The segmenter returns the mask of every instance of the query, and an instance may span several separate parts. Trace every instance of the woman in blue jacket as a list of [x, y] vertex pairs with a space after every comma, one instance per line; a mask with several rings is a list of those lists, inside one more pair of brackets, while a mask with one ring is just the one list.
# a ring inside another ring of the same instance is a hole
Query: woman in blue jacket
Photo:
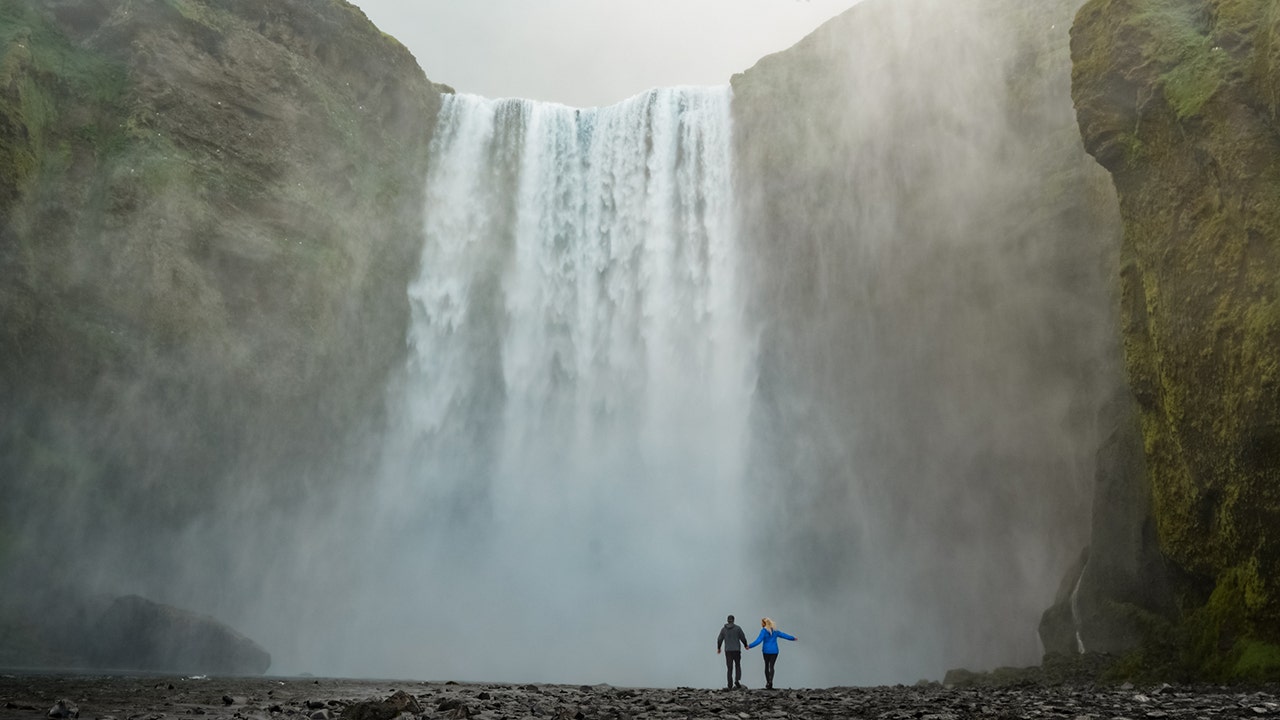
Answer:
[[762, 653], [764, 660], [766, 689], [773, 689], [774, 668], [778, 654], [777, 638], [795, 641], [797, 638], [777, 629], [774, 622], [766, 617], [761, 620], [762, 628], [756, 639], [746, 646], [748, 650], [763, 643]]

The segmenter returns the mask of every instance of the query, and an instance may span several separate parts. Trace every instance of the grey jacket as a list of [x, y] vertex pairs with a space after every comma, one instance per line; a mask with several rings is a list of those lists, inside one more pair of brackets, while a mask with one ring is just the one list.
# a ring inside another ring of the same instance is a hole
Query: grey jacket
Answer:
[[725, 652], [731, 652], [740, 651], [748, 642], [742, 629], [734, 623], [726, 623], [719, 633], [717, 640], [717, 651], [723, 644]]

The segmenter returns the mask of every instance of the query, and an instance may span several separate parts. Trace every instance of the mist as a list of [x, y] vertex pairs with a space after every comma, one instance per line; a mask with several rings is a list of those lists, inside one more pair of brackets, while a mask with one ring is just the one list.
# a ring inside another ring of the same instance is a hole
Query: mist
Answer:
[[838, 682], [835, 668], [883, 683], [938, 676], [949, 668], [1037, 664], [1042, 651], [1033, 629], [1067, 562], [1085, 545], [1099, 402], [1120, 386], [1112, 291], [1116, 221], [1107, 180], [1083, 154], [1074, 127], [1065, 44], [1073, 3], [1031, 8], [1011, 2], [903, 2], [858, 6], [783, 56], [768, 58], [735, 82], [740, 204], [755, 284], [753, 311], [763, 324], [749, 486], [766, 527], [754, 546], [776, 580], [764, 594], [780, 616], [824, 628], [820, 651], [790, 654], [824, 682]]
[[[414, 676], [659, 685], [715, 683], [719, 673], [710, 645], [724, 615], [734, 613], [749, 630], [766, 614], [803, 641], [783, 648], [782, 685], [912, 682], [956, 668], [1035, 664], [1042, 652], [1034, 629], [1064, 570], [1086, 543], [1098, 409], [1120, 383], [1108, 275], [1114, 268], [1105, 180], [1080, 149], [1066, 88], [1065, 5], [1044, 17], [1007, 1], [952, 5], [901, 2], [859, 7], [798, 45], [733, 78], [731, 127], [709, 130], [694, 113], [668, 113], [729, 92], [723, 86], [646, 94], [590, 112], [534, 101], [493, 102], [465, 95], [448, 101], [437, 129], [422, 274], [414, 284], [413, 358], [390, 398], [394, 416], [371, 523], [404, 542], [378, 546], [392, 568], [416, 568], [404, 597], [376, 592], [364, 615], [417, 632], [360, 659], [343, 672], [412, 668]], [[688, 184], [720, 175], [733, 178], [729, 189]], [[731, 141], [733, 157], [695, 154]]]
[[[247, 234], [216, 266], [237, 280], [236, 306], [192, 314], [241, 329], [233, 346], [170, 341], [95, 381], [90, 416], [74, 405], [41, 433], [78, 452], [50, 475], [24, 474], [6, 516], [7, 579], [36, 584], [53, 577], [92, 593], [136, 593], [218, 617], [260, 642], [274, 657], [271, 673], [448, 680], [718, 686], [723, 676], [714, 637], [730, 612], [750, 635], [766, 614], [801, 641], [782, 646], [779, 687], [914, 682], [962, 665], [975, 669], [1040, 661], [1036, 623], [1087, 537], [1098, 410], [1120, 382], [1111, 291], [1116, 225], [1105, 176], [1080, 149], [1068, 91], [1067, 27], [1076, 2], [1029, 8], [1020, 0], [863, 2], [791, 47], [821, 20], [855, 3], [783, 2], [664, 5], [531, 3], [443, 3], [360, 3], [373, 20], [411, 48], [429, 78], [455, 86], [436, 114], [393, 118], [432, 143], [406, 228], [380, 224], [381, 205], [329, 233], [354, 240], [346, 253], [314, 252], [305, 233], [288, 265], [313, 284], [333, 265], [350, 277], [341, 323], [304, 306], [307, 331], [281, 337], [268, 307], [303, 305], [292, 285], [240, 273], [270, 244]], [[383, 182], [378, 166], [353, 170], [336, 148], [312, 150], [330, 205], [344, 209], [354, 186]], [[307, 212], [263, 203], [290, 239]], [[155, 191], [169, 219], [184, 217], [177, 183]], [[375, 243], [412, 245], [397, 260], [375, 260]], [[284, 187], [313, 183], [306, 169], [288, 168]], [[758, 654], [744, 660], [746, 684], [760, 685]], [[83, 470], [105, 456], [106, 472]]]

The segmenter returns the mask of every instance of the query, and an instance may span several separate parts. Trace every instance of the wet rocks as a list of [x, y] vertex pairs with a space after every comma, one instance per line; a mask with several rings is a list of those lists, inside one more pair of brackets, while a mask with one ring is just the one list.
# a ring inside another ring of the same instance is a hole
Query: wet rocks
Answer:
[[1024, 667], [1001, 667], [985, 672], [976, 672], [961, 668], [947, 671], [942, 682], [947, 689], [990, 688], [1089, 686], [1111, 675], [1120, 657], [1104, 653], [1065, 653], [1051, 652], [1045, 655], [1040, 665]]
[[342, 712], [341, 716], [342, 720], [393, 720], [404, 713], [416, 715], [422, 715], [424, 711], [422, 706], [415, 697], [403, 691], [397, 691], [385, 700], [377, 701], [366, 701], [347, 706]]
[[[94, 677], [72, 678], [41, 675], [0, 677], [0, 720], [30, 719], [35, 709], [49, 707], [49, 697], [72, 697], [55, 705], [48, 716], [57, 720], [80, 717], [170, 720], [182, 716], [205, 715], [211, 720], [303, 720], [317, 715], [345, 720], [497, 720], [503, 718], [546, 720], [622, 720], [704, 718], [731, 720], [852, 717], [886, 720], [956, 720], [964, 718], [1129, 718], [1280, 717], [1280, 686], [1249, 690], [1162, 685], [1102, 687], [1090, 684], [946, 687], [936, 682], [910, 686], [728, 691], [690, 688], [629, 688], [541, 685], [407, 683], [393, 689], [375, 681], [324, 680], [308, 682], [258, 678], [231, 678], [163, 684], [136, 677]], [[235, 698], [235, 705], [223, 705], [221, 697]]]
[[87, 593], [71, 585], [42, 590], [37, 588], [19, 602], [4, 603], [0, 610], [0, 666], [55, 668], [65, 667], [197, 674], [261, 674], [270, 667], [271, 656], [255, 642], [217, 619], [134, 595], [120, 596]]
[[66, 718], [78, 718], [80, 713], [79, 708], [68, 700], [64, 699], [59, 699], [47, 713], [47, 717], [53, 719], [58, 720]]

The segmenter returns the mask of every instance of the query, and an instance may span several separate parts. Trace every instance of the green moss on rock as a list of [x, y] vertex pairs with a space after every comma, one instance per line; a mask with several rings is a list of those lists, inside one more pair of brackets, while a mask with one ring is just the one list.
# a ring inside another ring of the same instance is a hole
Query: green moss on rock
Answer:
[[1209, 7], [1205, 4], [1170, 1], [1148, 3], [1127, 21], [1137, 34], [1145, 36], [1144, 55], [1164, 69], [1159, 75], [1158, 89], [1163, 92], [1180, 119], [1196, 114], [1225, 81], [1228, 65], [1227, 56], [1211, 35], [1211, 19]]
[[1280, 681], [1280, 646], [1253, 640], [1244, 640], [1238, 648], [1238, 658], [1232, 670], [1232, 675], [1244, 682], [1259, 683]]
[[[122, 98], [125, 81], [123, 68], [90, 49], [75, 46], [43, 15], [29, 3], [18, 0], [2, 0], [0, 4], [0, 210], [8, 210], [29, 185], [46, 159], [64, 152], [68, 134], [91, 135], [103, 132], [104, 120], [113, 116], [114, 106]], [[84, 109], [70, 117], [64, 117], [66, 98], [75, 97]]]
[[[1242, 679], [1267, 667], [1265, 648], [1280, 640], [1280, 549], [1273, 528], [1280, 526], [1280, 396], [1276, 381], [1280, 350], [1280, 135], [1276, 121], [1276, 80], [1280, 67], [1275, 38], [1280, 25], [1275, 3], [1259, 0], [1093, 0], [1080, 9], [1073, 32], [1073, 95], [1086, 148], [1112, 172], [1124, 220], [1122, 296], [1126, 361], [1140, 416], [1160, 547], [1180, 579], [1182, 666], [1207, 678]], [[1248, 650], [1247, 674], [1237, 666]]]

